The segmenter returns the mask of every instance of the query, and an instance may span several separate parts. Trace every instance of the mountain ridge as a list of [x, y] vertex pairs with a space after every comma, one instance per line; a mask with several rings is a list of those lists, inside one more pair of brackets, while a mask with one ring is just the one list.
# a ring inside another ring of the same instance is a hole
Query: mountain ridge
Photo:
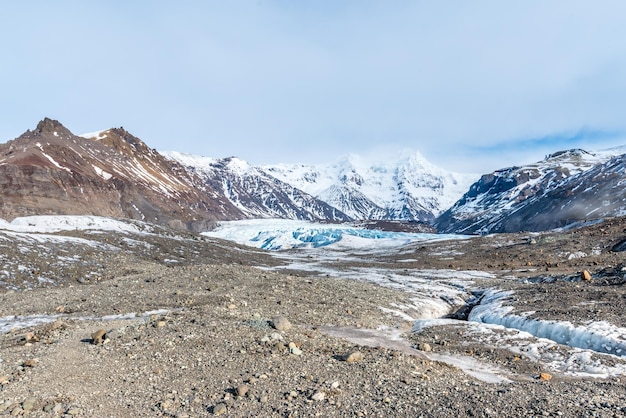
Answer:
[[114, 128], [100, 132], [100, 138], [87, 138], [75, 135], [56, 120], [45, 118], [35, 128], [4, 144], [0, 144], [0, 188], [3, 198], [0, 207], [0, 216], [11, 219], [17, 216], [48, 214], [88, 214], [144, 220], [159, 224], [204, 231], [212, 223], [221, 219], [242, 217], [240, 212], [198, 179], [191, 176], [179, 165], [173, 164], [122, 128]]
[[[613, 156], [610, 151], [590, 152], [580, 149], [572, 149], [556, 152], [535, 163], [501, 169], [484, 175], [472, 185], [466, 194], [435, 221], [434, 225], [439, 232], [451, 232], [467, 234], [482, 234], [498, 232], [516, 232], [524, 230], [536, 231], [561, 227], [575, 222], [584, 221], [597, 205], [590, 201], [584, 203], [588, 213], [577, 212], [572, 209], [566, 210], [567, 201], [582, 203], [571, 196], [582, 192], [568, 185], [575, 184], [579, 187], [595, 187], [588, 178], [594, 170], [603, 167], [618, 156]], [[606, 216], [620, 215], [617, 211], [599, 211]]]
[[401, 222], [418, 224], [418, 229], [429, 223], [442, 233], [481, 234], [496, 232], [540, 231], [604, 217], [626, 215], [626, 167], [623, 147], [594, 152], [577, 149], [558, 151], [535, 163], [503, 168], [481, 176], [453, 173], [431, 164], [420, 153], [406, 150], [392, 159], [374, 160], [352, 154], [329, 164], [296, 164], [252, 165], [236, 157], [213, 158], [175, 152], [158, 152], [121, 127], [76, 136], [57, 120], [45, 118], [34, 128], [0, 146], [0, 217], [11, 219], [19, 216], [42, 215], [92, 215], [136, 219], [180, 229], [207, 230], [218, 221], [259, 218], [274, 218], [337, 222], [366, 222], [370, 225]]

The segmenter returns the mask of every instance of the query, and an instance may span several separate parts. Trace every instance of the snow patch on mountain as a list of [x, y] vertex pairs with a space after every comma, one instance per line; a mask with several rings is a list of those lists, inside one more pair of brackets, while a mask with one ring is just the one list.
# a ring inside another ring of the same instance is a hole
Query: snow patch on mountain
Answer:
[[173, 152], [163, 152], [164, 156], [181, 164], [196, 175], [204, 180], [206, 184], [219, 191], [236, 207], [250, 218], [273, 218], [315, 220], [348, 221], [350, 217], [322, 201], [268, 174], [261, 169], [235, 157], [217, 159]]
[[416, 152], [403, 152], [385, 161], [366, 158], [356, 155], [349, 155], [336, 163], [315, 165], [289, 164], [266, 165], [261, 168], [273, 176], [326, 202], [354, 219], [385, 219], [430, 221], [457, 201], [478, 176], [471, 174], [462, 174], [449, 172], [428, 162], [422, 155]]
[[469, 233], [512, 232], [530, 228], [525, 222], [514, 218], [522, 213], [524, 208], [547, 195], [575, 177], [605, 163], [613, 157], [613, 151], [608, 150], [593, 153], [578, 149], [573, 149], [554, 153], [536, 163], [523, 166], [506, 168], [484, 175], [448, 210], [436, 220], [435, 226], [439, 231], [449, 233]]

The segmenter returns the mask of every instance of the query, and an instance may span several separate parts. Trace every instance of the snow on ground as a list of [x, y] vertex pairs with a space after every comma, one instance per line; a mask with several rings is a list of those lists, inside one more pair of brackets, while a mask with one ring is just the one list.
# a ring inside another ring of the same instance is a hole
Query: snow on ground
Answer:
[[[617, 376], [626, 373], [626, 330], [604, 322], [599, 322], [577, 327], [566, 321], [549, 321], [512, 314], [513, 308], [506, 303], [511, 293], [490, 289], [485, 292], [480, 304], [473, 309], [468, 322], [443, 318], [468, 301], [472, 288], [480, 287], [481, 280], [491, 280], [496, 278], [493, 274], [482, 271], [395, 269], [375, 266], [375, 257], [389, 253], [400, 254], [408, 243], [440, 239], [455, 240], [455, 236], [386, 232], [366, 230], [347, 225], [317, 224], [304, 221], [264, 220], [225, 222], [218, 229], [205, 235], [227, 239], [243, 244], [273, 250], [272, 254], [287, 263], [277, 269], [308, 271], [315, 274], [373, 282], [380, 285], [406, 291], [412, 295], [410, 304], [394, 304], [380, 309], [406, 320], [415, 321], [415, 331], [426, 327], [452, 325], [461, 327], [469, 340], [480, 340], [494, 346], [504, 347], [545, 364], [553, 370], [574, 376], [597, 377]], [[441, 355], [438, 360], [457, 365], [470, 373], [484, 371], [484, 365], [472, 363], [471, 357]], [[370, 253], [371, 266], [359, 268], [359, 263]], [[569, 347], [566, 355], [560, 354], [554, 349], [558, 345]], [[487, 378], [500, 379], [498, 371], [487, 373]], [[611, 356], [615, 361], [603, 361], [605, 355]], [[339, 266], [336, 261], [339, 257], [342, 261]]]
[[32, 327], [48, 323], [54, 322], [59, 318], [83, 321], [105, 321], [122, 320], [145, 319], [153, 315], [165, 315], [172, 311], [168, 309], [157, 309], [140, 313], [132, 312], [124, 314], [108, 315], [101, 317], [74, 317], [67, 315], [58, 314], [54, 315], [47, 315], [43, 314], [39, 315], [13, 316], [0, 317], [0, 333], [7, 333], [17, 331], [21, 329]]
[[512, 293], [491, 289], [486, 291], [480, 305], [474, 307], [469, 317], [469, 321], [500, 325], [526, 332], [536, 337], [548, 339], [560, 344], [593, 351], [621, 356], [626, 356], [626, 328], [620, 328], [606, 322], [591, 322], [585, 326], [576, 326], [566, 321], [553, 321], [527, 318], [524, 314], [518, 315], [510, 314], [512, 308], [505, 305], [507, 299]]
[[[309, 271], [313, 274], [367, 281], [408, 292], [412, 296], [409, 304], [393, 304], [380, 309], [415, 323], [415, 330], [435, 326], [459, 326], [469, 340], [479, 340], [494, 346], [506, 347], [512, 351], [537, 360], [560, 372], [578, 376], [606, 377], [626, 374], [626, 329], [604, 322], [595, 322], [579, 327], [565, 321], [552, 321], [530, 318], [528, 314], [514, 314], [512, 307], [506, 304], [512, 293], [491, 289], [485, 291], [479, 305], [472, 310], [468, 322], [442, 318], [468, 301], [472, 289], [479, 288], [482, 280], [494, 280], [495, 275], [482, 271], [434, 270], [402, 268], [393, 269], [375, 264], [377, 257], [392, 253], [396, 256], [406, 250], [408, 243], [467, 238], [463, 237], [378, 231], [341, 224], [325, 224], [302, 221], [262, 219], [222, 223], [216, 230], [204, 234], [259, 248], [272, 249], [272, 254], [286, 263], [274, 269]], [[95, 216], [34, 216], [14, 219], [11, 223], [0, 219], [0, 239], [17, 243], [27, 241], [42, 244], [64, 240], [77, 240], [86, 245], [102, 245], [84, 239], [48, 234], [71, 230], [109, 231], [142, 235], [159, 232], [149, 225], [138, 222], [127, 222]], [[35, 315], [26, 317], [0, 317], [0, 333], [57, 320], [57, 316]], [[479, 369], [484, 366], [471, 364], [460, 356], [440, 359], [451, 364], [459, 364], [466, 370]], [[572, 347], [565, 356], [552, 349], [557, 345]], [[609, 356], [617, 360], [608, 365], [601, 356]], [[118, 319], [132, 318], [144, 315], [132, 313]], [[362, 266], [363, 260], [368, 260], [369, 266]], [[493, 377], [499, 372], [487, 373]], [[339, 257], [343, 263], [335, 262]], [[84, 320], [95, 318], [76, 318]]]
[[42, 215], [16, 218], [10, 222], [0, 219], [0, 230], [7, 230], [16, 232], [35, 233], [54, 233], [63, 231], [82, 230], [92, 230], [139, 234], [154, 231], [150, 225], [136, 222], [127, 222], [105, 217], [93, 216], [64, 216], [60, 215], [56, 216], [48, 216]]

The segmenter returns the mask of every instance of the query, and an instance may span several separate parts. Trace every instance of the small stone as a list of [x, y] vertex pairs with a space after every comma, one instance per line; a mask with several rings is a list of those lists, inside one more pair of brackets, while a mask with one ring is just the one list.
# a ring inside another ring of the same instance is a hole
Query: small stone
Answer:
[[28, 359], [30, 360], [26, 360], [22, 365], [22, 366], [27, 367], [35, 367], [35, 365], [39, 362], [35, 359]]
[[587, 270], [583, 270], [581, 274], [581, 279], [585, 281], [590, 281], [591, 279], [591, 275], [589, 271]]
[[344, 360], [349, 363], [351, 363], [361, 361], [364, 359], [364, 354], [359, 351], [355, 351], [348, 354], [344, 357]]
[[267, 395], [263, 395], [259, 398], [259, 402], [262, 403], [267, 403], [269, 401], [269, 397]]
[[337, 389], [340, 385], [341, 384], [337, 381], [336, 381], [332, 383], [331, 386], [332, 389]]
[[216, 415], [221, 415], [226, 413], [227, 412], [227, 408], [226, 404], [222, 403], [219, 403], [213, 407], [213, 414]]
[[316, 401], [321, 401], [325, 399], [326, 397], [325, 393], [321, 391], [317, 391], [311, 396], [311, 400]]
[[9, 376], [5, 375], [1, 375], [3, 376], [0, 376], [0, 385], [4, 385], [9, 383]]
[[303, 354], [303, 351], [299, 348], [295, 346], [292, 348], [290, 348], [290, 353], [293, 354], [297, 356], [299, 356]]
[[237, 396], [242, 397], [243, 397], [248, 393], [249, 389], [249, 388], [247, 385], [243, 384], [241, 385], [239, 385], [236, 389]]
[[76, 416], [80, 415], [80, 410], [77, 408], [71, 408], [66, 411], [66, 413], [67, 415]]
[[417, 345], [417, 348], [422, 351], [428, 352], [432, 351], [432, 347], [427, 343], [421, 343]]
[[104, 329], [100, 329], [95, 332], [91, 334], [92, 340], [92, 344], [96, 345], [99, 344], [103, 343], [103, 342], [106, 337], [106, 330]]
[[283, 336], [280, 334], [276, 332], [275, 332], [271, 334], [270, 337], [273, 340], [281, 341], [283, 340]]
[[56, 404], [53, 408], [52, 412], [55, 414], [59, 414], [62, 411], [63, 407], [61, 404]]
[[161, 320], [157, 322], [156, 326], [159, 327], [165, 327], [166, 325], [166, 321], [162, 320]]
[[51, 413], [53, 411], [54, 405], [52, 404], [46, 404], [43, 409], [43, 411], [47, 413]]
[[39, 341], [38, 337], [33, 333], [35, 332], [28, 332], [25, 337], [25, 342], [28, 343], [38, 342]]
[[292, 325], [288, 319], [282, 316], [277, 316], [272, 319], [271, 324], [276, 330], [281, 331], [287, 331], [291, 329]]
[[552, 375], [544, 372], [539, 375], [539, 378], [540, 380], [549, 381], [552, 379]]
[[22, 404], [22, 409], [25, 411], [30, 411], [34, 409], [36, 404], [36, 400], [32, 398], [27, 398]]

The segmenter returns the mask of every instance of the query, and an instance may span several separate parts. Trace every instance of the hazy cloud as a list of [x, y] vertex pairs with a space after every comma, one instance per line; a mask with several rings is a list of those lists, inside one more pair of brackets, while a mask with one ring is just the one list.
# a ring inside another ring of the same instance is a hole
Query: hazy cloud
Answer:
[[595, 149], [619, 144], [626, 135], [626, 41], [626, 4], [619, 1], [535, 1], [513, 2], [489, 1], [432, 2], [412, 1], [333, 1], [297, 2], [267, 1], [103, 2], [15, 2], [4, 6], [0, 22], [0, 49], [3, 53], [0, 80], [3, 97], [0, 115], [0, 141], [13, 138], [45, 116], [56, 118], [78, 133], [122, 125], [155, 148], [216, 156], [236, 155], [255, 163], [332, 161], [349, 152], [357, 153], [385, 147], [399, 149], [410, 147], [450, 169], [481, 172], [542, 157], [548, 152], [584, 145]]

